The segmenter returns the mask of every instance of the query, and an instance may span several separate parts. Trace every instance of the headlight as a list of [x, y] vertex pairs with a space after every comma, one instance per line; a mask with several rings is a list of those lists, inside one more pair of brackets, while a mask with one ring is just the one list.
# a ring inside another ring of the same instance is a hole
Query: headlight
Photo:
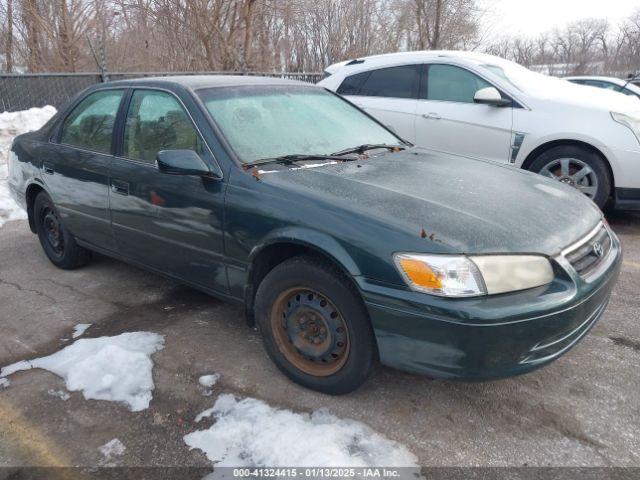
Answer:
[[634, 134], [640, 144], [640, 117], [635, 116], [631, 116], [621, 113], [611, 112], [612, 118], [617, 122], [629, 128]]
[[416, 254], [403, 254], [394, 255], [395, 264], [410, 288], [417, 291], [434, 295], [450, 297], [466, 297], [496, 294], [532, 288], [550, 283], [554, 276], [550, 262], [545, 257], [529, 255], [513, 255], [459, 256]]

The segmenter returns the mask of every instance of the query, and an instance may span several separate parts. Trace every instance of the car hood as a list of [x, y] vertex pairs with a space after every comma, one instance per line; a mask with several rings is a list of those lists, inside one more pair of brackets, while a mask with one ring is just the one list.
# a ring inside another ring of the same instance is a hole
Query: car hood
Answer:
[[263, 172], [263, 181], [301, 192], [315, 203], [364, 215], [371, 221], [380, 222], [387, 228], [400, 229], [412, 236], [423, 236], [426, 241], [437, 242], [450, 251], [460, 253], [536, 253], [552, 255], [586, 235], [601, 219], [601, 212], [592, 202], [572, 188], [555, 181], [510, 166], [450, 155], [433, 153], [421, 148], [413, 148], [403, 152], [384, 154], [361, 161], [319, 166], [312, 168]]
[[533, 95], [537, 100], [552, 100], [569, 106], [590, 109], [595, 109], [610, 112], [610, 111], [622, 113], [640, 115], [640, 99], [622, 93], [595, 87], [575, 84], [565, 80], [558, 79], [553, 88], [549, 88], [541, 89]]

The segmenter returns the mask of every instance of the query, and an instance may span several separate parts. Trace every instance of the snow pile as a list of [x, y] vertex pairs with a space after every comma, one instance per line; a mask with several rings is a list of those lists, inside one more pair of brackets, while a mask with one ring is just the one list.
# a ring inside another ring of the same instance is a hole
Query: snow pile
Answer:
[[99, 449], [100, 453], [101, 453], [106, 461], [112, 460], [110, 459], [115, 456], [120, 456], [124, 454], [126, 450], [125, 445], [118, 439], [116, 438], [103, 445]]
[[8, 167], [7, 163], [9, 147], [15, 136], [30, 131], [39, 129], [43, 125], [56, 113], [56, 109], [51, 106], [46, 106], [42, 108], [33, 108], [25, 111], [0, 113], [0, 227], [7, 221], [26, 218], [26, 213], [14, 202], [9, 193], [9, 189], [7, 184], [8, 172]]
[[1, 390], [10, 386], [10, 382], [8, 379], [4, 378], [0, 378], [0, 390]]
[[77, 324], [73, 329], [72, 338], [75, 339], [83, 335], [88, 328], [93, 325], [90, 323], [84, 323], [82, 324]]
[[37, 130], [43, 126], [57, 111], [53, 106], [46, 106], [41, 108], [32, 108], [28, 110], [15, 112], [6, 112], [0, 113], [0, 164], [6, 163], [8, 149], [15, 136], [31, 131]]
[[212, 374], [204, 375], [199, 378], [199, 384], [201, 388], [201, 392], [203, 396], [211, 396], [213, 392], [213, 388], [212, 387], [216, 384], [220, 377], [220, 375], [216, 373]]
[[0, 369], [0, 379], [18, 371], [39, 368], [50, 371], [63, 378], [69, 391], [83, 391], [84, 398], [122, 402], [132, 411], [140, 411], [148, 408], [154, 388], [152, 373], [153, 363], [150, 356], [164, 347], [164, 336], [148, 332], [131, 332], [112, 337], [103, 337], [91, 339], [81, 339], [52, 355], [29, 361], [22, 361]]
[[[217, 419], [215, 424], [208, 429], [194, 432], [185, 436], [184, 440], [188, 446], [202, 450], [216, 466], [295, 467], [327, 467], [331, 466], [350, 467], [384, 466], [395, 467], [407, 466], [417, 468], [417, 458], [403, 446], [382, 436], [363, 424], [355, 421], [340, 419], [323, 411], [318, 411], [310, 415], [275, 409], [261, 401], [249, 398], [238, 401], [232, 394], [220, 395], [211, 411]], [[207, 410], [200, 415], [206, 415]]]

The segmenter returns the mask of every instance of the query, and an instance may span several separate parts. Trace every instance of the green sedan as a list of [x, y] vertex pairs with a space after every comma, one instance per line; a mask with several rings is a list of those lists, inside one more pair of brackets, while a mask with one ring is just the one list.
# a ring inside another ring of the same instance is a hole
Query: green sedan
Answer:
[[606, 308], [621, 262], [621, 246], [594, 203], [574, 189], [545, 177], [488, 162], [451, 156], [412, 146], [348, 101], [320, 87], [285, 80], [250, 77], [185, 76], [112, 82], [88, 88], [40, 130], [16, 137], [9, 156], [9, 185], [16, 200], [27, 210], [32, 231], [37, 234], [48, 258], [61, 269], [85, 266], [94, 251], [143, 267], [229, 301], [243, 304], [249, 324], [259, 327], [268, 354], [282, 372], [300, 385], [330, 394], [345, 394], [363, 385], [377, 362], [403, 370], [446, 379], [480, 380], [511, 376], [537, 369], [562, 355], [587, 334]]

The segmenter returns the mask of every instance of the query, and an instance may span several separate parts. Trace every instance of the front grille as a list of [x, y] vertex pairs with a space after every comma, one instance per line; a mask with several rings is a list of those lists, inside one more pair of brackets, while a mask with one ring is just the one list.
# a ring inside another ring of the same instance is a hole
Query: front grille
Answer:
[[612, 247], [612, 239], [606, 227], [602, 223], [598, 228], [587, 237], [573, 246], [568, 248], [564, 253], [565, 257], [580, 276], [586, 277], [596, 270], [601, 263], [608, 255]]

